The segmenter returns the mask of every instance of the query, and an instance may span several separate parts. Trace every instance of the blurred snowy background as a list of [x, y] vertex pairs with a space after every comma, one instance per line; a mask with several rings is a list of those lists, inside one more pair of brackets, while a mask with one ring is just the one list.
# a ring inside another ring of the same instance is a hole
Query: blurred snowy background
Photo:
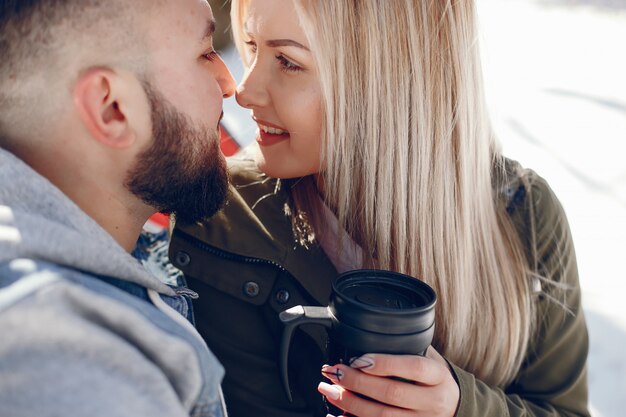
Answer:
[[478, 0], [482, 31], [481, 45], [491, 114], [505, 154], [534, 169], [548, 180], [567, 212], [576, 246], [584, 306], [590, 334], [589, 378], [591, 407], [595, 417], [624, 417], [626, 413], [626, 236], [626, 0]]

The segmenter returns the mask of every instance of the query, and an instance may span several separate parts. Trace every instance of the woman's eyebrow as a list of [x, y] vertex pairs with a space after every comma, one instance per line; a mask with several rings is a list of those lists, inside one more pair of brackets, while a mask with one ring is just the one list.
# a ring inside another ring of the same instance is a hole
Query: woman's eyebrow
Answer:
[[311, 50], [307, 47], [293, 40], [289, 39], [276, 39], [274, 40], [270, 40], [266, 41], [266, 45], [270, 47], [292, 46], [297, 47], [303, 49], [307, 51]]
[[[275, 39], [266, 41], [266, 45], [270, 47], [293, 46], [310, 52], [309, 48], [291, 39]], [[244, 25], [244, 32], [248, 37], [253, 38], [253, 37], [249, 30], [246, 22]]]

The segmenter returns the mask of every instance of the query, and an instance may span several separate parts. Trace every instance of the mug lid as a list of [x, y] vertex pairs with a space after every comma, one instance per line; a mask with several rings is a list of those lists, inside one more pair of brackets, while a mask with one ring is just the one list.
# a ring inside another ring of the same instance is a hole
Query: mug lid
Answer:
[[332, 313], [340, 323], [372, 332], [391, 334], [409, 334], [421, 332], [431, 327], [434, 322], [434, 309], [436, 302], [436, 295], [433, 289], [422, 281], [404, 274], [390, 271], [362, 269], [347, 272], [339, 275], [333, 283], [333, 291], [330, 302], [330, 308]]

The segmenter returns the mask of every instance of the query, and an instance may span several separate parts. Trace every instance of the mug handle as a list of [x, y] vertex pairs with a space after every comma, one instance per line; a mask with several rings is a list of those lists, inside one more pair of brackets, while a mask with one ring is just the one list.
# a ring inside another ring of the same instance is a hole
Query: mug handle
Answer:
[[288, 370], [288, 357], [289, 349], [294, 330], [299, 326], [303, 324], [318, 324], [330, 328], [332, 324], [332, 315], [328, 307], [303, 306], [299, 305], [284, 311], [279, 314], [279, 318], [284, 325], [280, 351], [280, 367], [281, 377], [289, 402], [293, 402], [289, 383]]

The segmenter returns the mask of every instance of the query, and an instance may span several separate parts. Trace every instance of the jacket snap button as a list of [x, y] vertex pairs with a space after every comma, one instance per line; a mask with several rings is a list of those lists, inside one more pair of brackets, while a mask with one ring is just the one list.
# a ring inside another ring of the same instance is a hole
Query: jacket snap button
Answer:
[[282, 290], [277, 291], [276, 296], [276, 301], [280, 304], [285, 304], [289, 301], [290, 295], [288, 291], [284, 289], [280, 289]]
[[249, 281], [244, 284], [244, 293], [249, 297], [254, 297], [258, 296], [260, 292], [260, 288], [259, 284], [253, 281]]
[[186, 266], [190, 263], [191, 259], [190, 255], [185, 252], [181, 251], [179, 251], [176, 255], [175, 260], [178, 265], [182, 266]]

